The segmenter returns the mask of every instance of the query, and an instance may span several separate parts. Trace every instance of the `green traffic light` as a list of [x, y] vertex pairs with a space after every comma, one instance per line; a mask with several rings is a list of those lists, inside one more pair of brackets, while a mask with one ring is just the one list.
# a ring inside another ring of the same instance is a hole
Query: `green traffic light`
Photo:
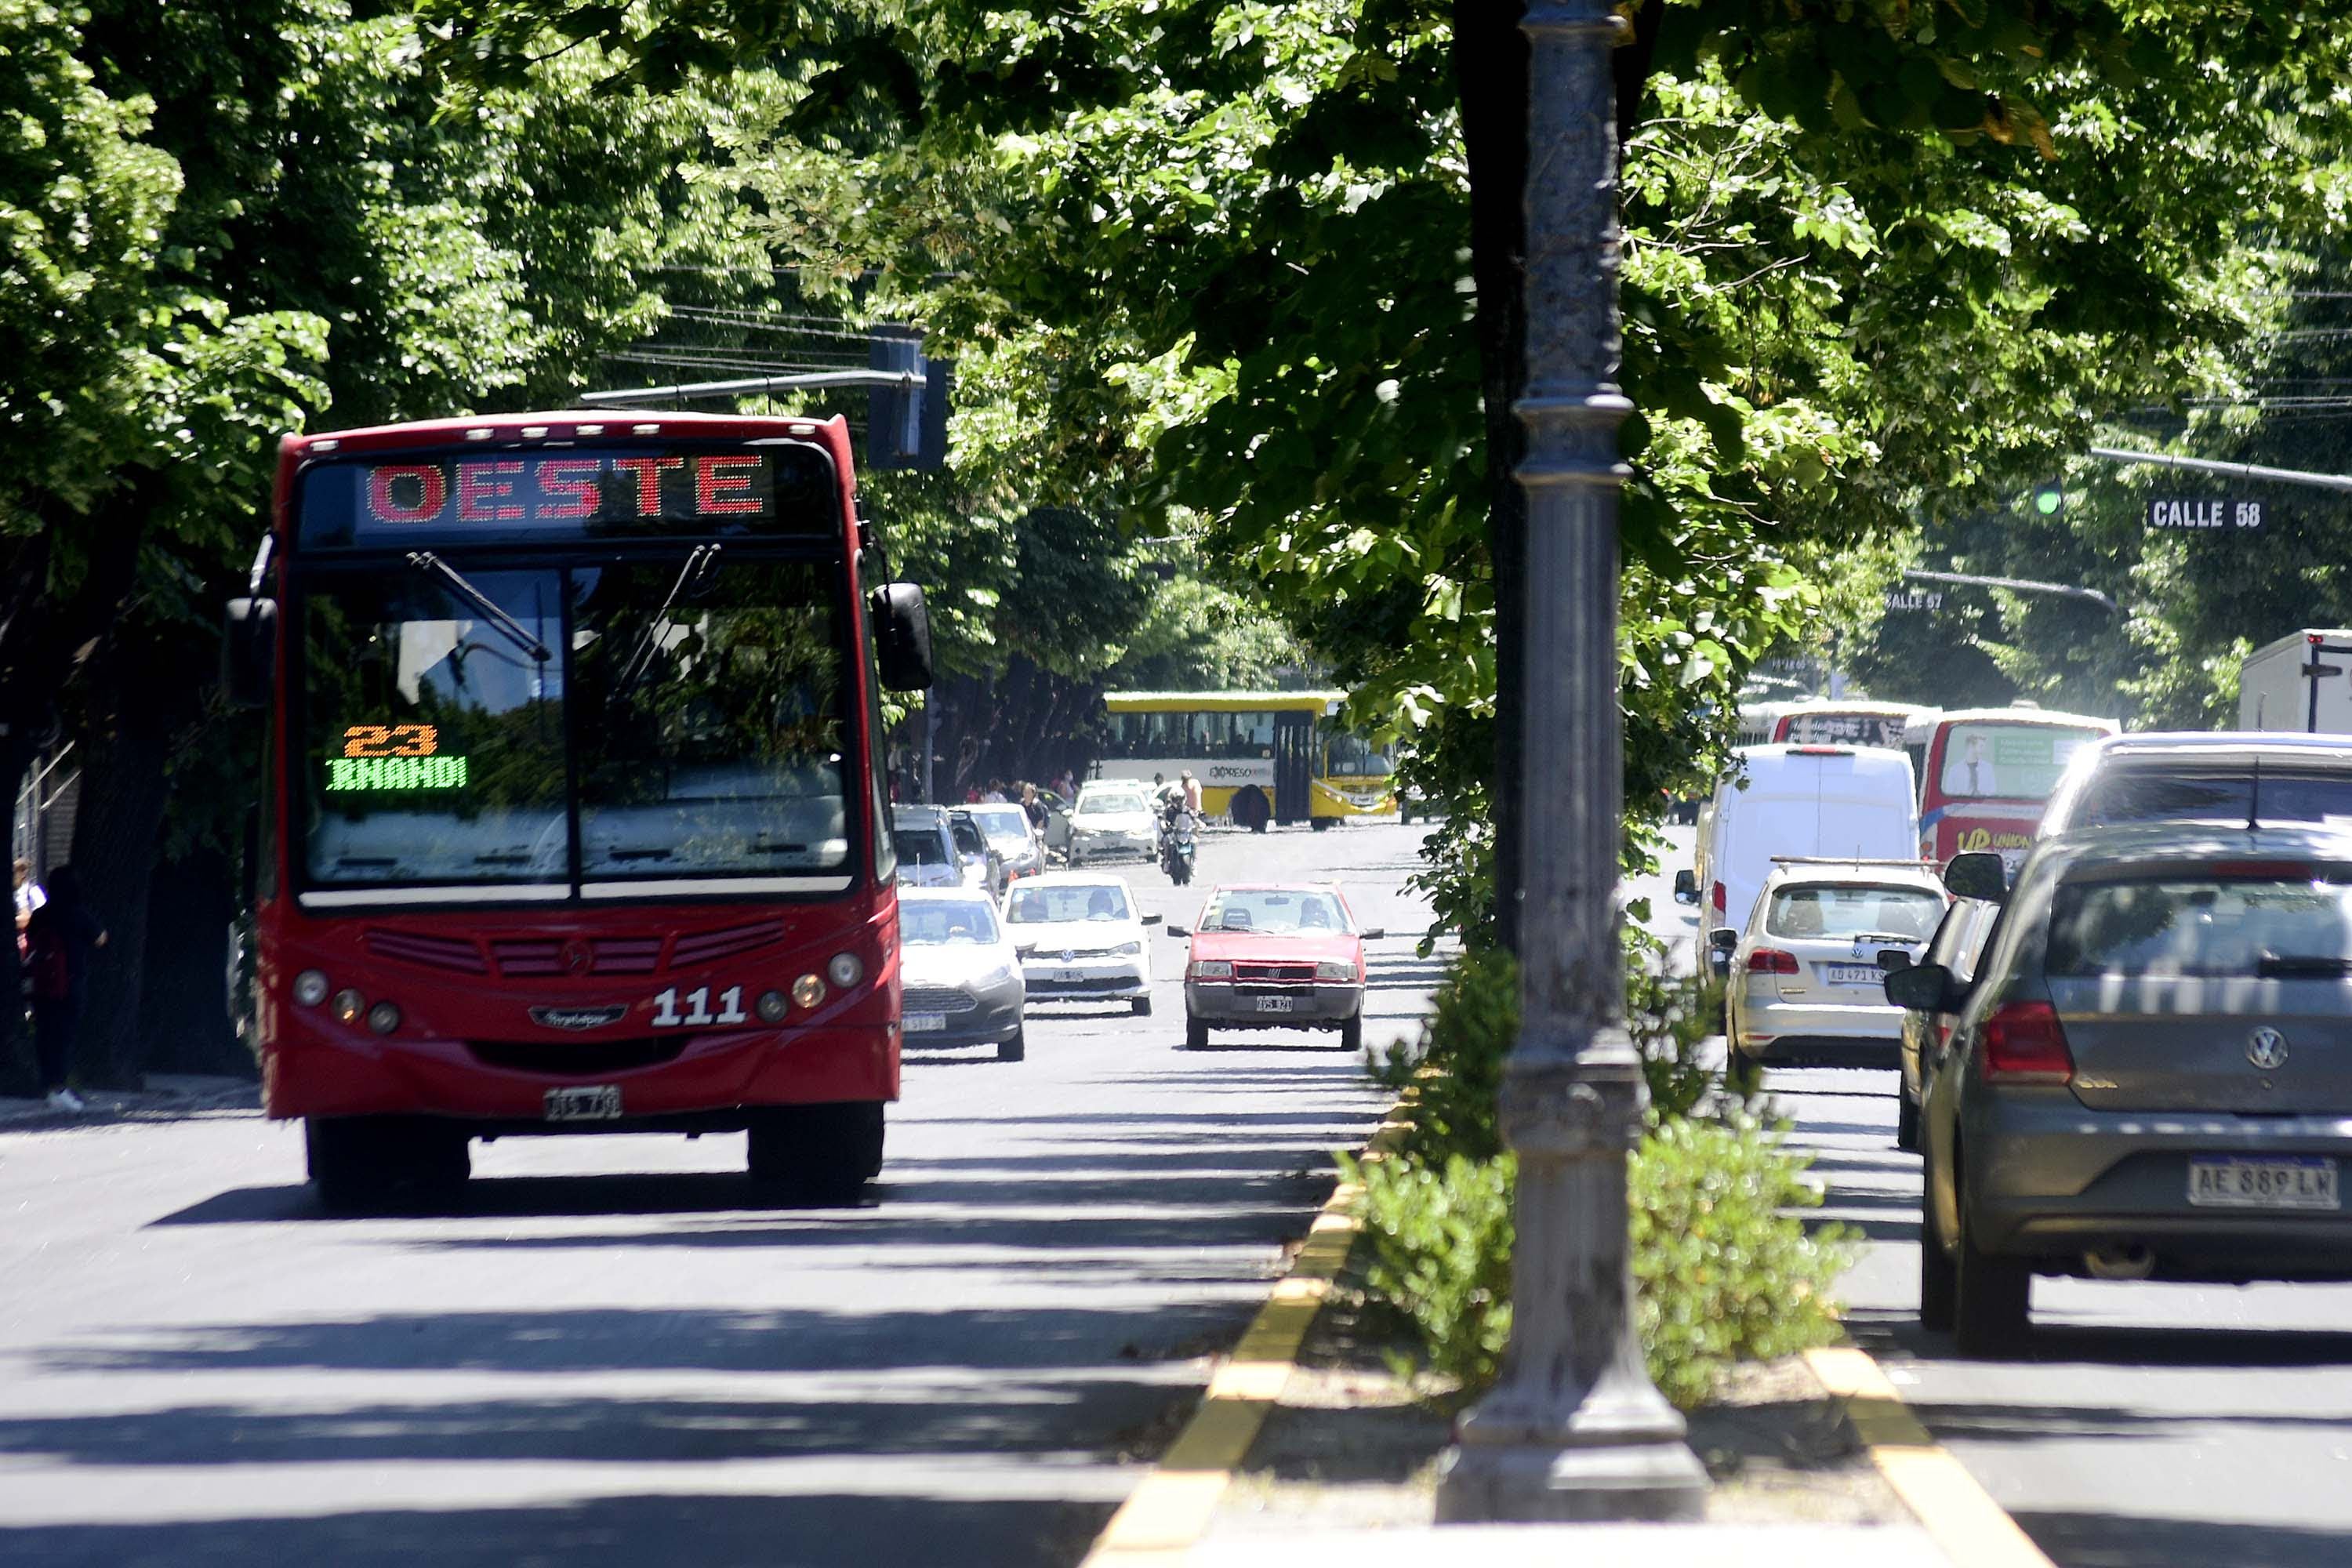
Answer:
[[2037, 511], [2043, 516], [2053, 516], [2060, 509], [2063, 502], [2063, 490], [2057, 483], [2053, 482], [2038, 487], [2034, 494], [2034, 505]]

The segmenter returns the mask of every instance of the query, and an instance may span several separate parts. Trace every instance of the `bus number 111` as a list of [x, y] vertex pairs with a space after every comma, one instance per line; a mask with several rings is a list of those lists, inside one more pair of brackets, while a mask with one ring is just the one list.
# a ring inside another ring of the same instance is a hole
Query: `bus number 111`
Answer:
[[[656, 1027], [702, 1026], [713, 1025], [732, 1026], [748, 1022], [748, 1016], [741, 1007], [742, 986], [730, 986], [719, 994], [722, 1009], [715, 1015], [709, 1011], [710, 990], [707, 985], [681, 994], [675, 987], [665, 990], [653, 998], [656, 1008], [649, 1023]], [[688, 1009], [682, 1016], [678, 1009], [682, 999]]]

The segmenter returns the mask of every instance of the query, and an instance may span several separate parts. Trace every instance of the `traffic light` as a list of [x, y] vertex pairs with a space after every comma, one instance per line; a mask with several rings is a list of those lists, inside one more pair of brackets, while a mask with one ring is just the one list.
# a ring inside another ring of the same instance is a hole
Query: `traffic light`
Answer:
[[942, 468], [947, 447], [947, 419], [952, 383], [952, 362], [929, 359], [920, 352], [921, 334], [914, 329], [898, 326], [877, 327], [869, 341], [869, 365], [876, 370], [920, 374], [921, 385], [875, 388], [870, 392], [866, 461], [868, 469], [889, 470]]
[[2054, 517], [2062, 509], [2064, 498], [2062, 484], [2057, 479], [2052, 479], [2037, 485], [2032, 493], [2032, 505], [2035, 514], [2043, 517]]

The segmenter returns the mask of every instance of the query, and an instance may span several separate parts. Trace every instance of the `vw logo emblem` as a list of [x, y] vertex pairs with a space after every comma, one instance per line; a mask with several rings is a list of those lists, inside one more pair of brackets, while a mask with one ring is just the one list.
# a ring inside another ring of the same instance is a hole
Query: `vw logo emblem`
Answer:
[[2258, 1069], [2272, 1070], [2281, 1067], [2289, 1057], [2288, 1044], [2284, 1035], [2275, 1028], [2265, 1026], [2254, 1029], [2250, 1035], [2247, 1048], [2248, 1058]]
[[566, 973], [572, 975], [580, 975], [587, 973], [594, 966], [595, 955], [593, 946], [586, 940], [575, 937], [565, 941], [562, 949], [562, 961]]

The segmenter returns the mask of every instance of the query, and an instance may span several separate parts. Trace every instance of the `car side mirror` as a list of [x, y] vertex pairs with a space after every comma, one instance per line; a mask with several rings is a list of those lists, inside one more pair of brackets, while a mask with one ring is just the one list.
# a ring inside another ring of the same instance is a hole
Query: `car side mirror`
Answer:
[[1956, 984], [1953, 975], [1944, 965], [1934, 963], [1916, 963], [1888, 973], [1882, 984], [1887, 1001], [1908, 1011], [1942, 1012]]
[[1170, 924], [1163, 927], [1164, 933], [1171, 937], [1187, 938], [1192, 934], [1188, 928]]
[[1906, 950], [1896, 948], [1881, 949], [1877, 955], [1877, 964], [1883, 973], [1890, 974], [1912, 966], [1914, 960]]
[[1696, 881], [1695, 870], [1686, 868], [1676, 871], [1674, 882], [1674, 899], [1677, 903], [1695, 904], [1698, 901]]
[[1160, 913], [1146, 913], [1141, 916], [1141, 924], [1150, 925], [1162, 923], [1164, 918]]
[[1739, 934], [1737, 929], [1728, 927], [1717, 927], [1708, 931], [1707, 945], [1710, 951], [1727, 955], [1735, 951], [1738, 945]]
[[1384, 940], [1387, 934], [1384, 928], [1376, 928], [1365, 929], [1359, 933], [1361, 940], [1371, 941]]
[[1948, 890], [1956, 897], [1999, 903], [2005, 900], [2008, 889], [2007, 869], [2000, 856], [1994, 851], [1979, 850], [1958, 853], [1950, 858], [1943, 868], [1942, 879]]
[[225, 616], [221, 679], [225, 699], [231, 706], [248, 709], [267, 707], [273, 696], [276, 647], [277, 603], [272, 597], [238, 597], [228, 601]]
[[907, 583], [887, 583], [875, 589], [869, 598], [877, 666], [883, 687], [895, 691], [926, 690], [933, 682], [932, 642], [927, 605], [921, 586]]

